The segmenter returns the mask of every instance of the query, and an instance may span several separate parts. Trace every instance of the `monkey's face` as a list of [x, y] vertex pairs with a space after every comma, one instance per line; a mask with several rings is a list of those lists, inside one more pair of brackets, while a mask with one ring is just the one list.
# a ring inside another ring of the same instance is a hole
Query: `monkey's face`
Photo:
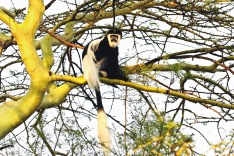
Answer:
[[107, 34], [108, 42], [109, 42], [109, 46], [112, 48], [114, 48], [118, 46], [120, 42], [121, 36], [120, 34]]

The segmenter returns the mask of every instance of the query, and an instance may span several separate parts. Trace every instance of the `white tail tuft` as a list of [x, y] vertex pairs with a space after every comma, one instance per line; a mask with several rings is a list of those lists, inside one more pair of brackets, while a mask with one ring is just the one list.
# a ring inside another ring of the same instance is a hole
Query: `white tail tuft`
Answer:
[[107, 122], [107, 117], [105, 112], [102, 108], [101, 110], [98, 110], [97, 119], [98, 117], [98, 135], [99, 141], [102, 147], [102, 149], [104, 153], [105, 156], [109, 156], [111, 152], [111, 146], [112, 148], [111, 142], [111, 138]]

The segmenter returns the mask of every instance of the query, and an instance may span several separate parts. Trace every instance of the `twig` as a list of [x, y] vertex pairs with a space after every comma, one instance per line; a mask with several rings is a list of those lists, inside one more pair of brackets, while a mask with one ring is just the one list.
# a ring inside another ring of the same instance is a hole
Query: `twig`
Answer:
[[84, 49], [84, 46], [73, 44], [69, 42], [66, 41], [60, 37], [49, 31], [45, 29], [41, 28], [38, 29], [41, 31], [42, 31], [46, 32], [56, 39], [62, 43], [63, 43], [71, 47], [77, 48]]

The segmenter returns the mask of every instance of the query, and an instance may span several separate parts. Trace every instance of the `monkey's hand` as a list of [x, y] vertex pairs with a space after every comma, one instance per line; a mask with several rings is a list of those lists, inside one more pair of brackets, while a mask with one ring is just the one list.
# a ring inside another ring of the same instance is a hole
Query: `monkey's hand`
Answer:
[[131, 81], [129, 79], [123, 71], [124, 70], [120, 69], [118, 79], [125, 81]]

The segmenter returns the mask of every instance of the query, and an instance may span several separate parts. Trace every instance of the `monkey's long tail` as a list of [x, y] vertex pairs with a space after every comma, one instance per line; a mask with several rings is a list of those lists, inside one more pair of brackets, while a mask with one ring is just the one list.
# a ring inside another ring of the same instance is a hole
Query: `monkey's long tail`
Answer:
[[105, 156], [109, 156], [111, 152], [111, 146], [112, 146], [111, 142], [111, 138], [109, 129], [107, 121], [107, 116], [104, 110], [102, 103], [101, 95], [100, 90], [95, 89], [97, 90], [95, 90], [97, 101], [97, 105], [98, 109], [97, 111], [98, 127], [98, 133], [99, 143], [101, 144], [102, 148], [103, 151]]

